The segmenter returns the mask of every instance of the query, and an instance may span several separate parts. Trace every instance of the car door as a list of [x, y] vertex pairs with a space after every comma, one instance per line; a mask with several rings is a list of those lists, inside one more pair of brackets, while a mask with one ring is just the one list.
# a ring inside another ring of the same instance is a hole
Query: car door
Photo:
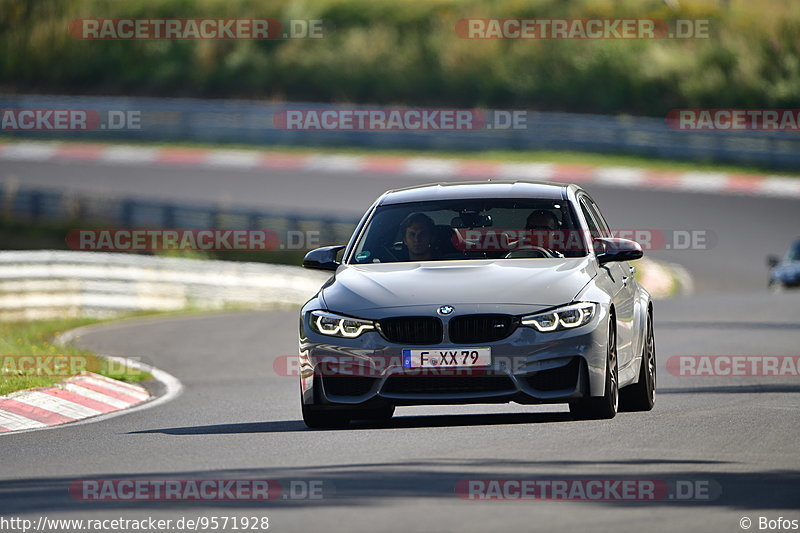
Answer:
[[[607, 272], [613, 284], [614, 294], [612, 298], [616, 312], [617, 328], [617, 350], [620, 378], [634, 358], [635, 327], [635, 285], [631, 265], [627, 262], [610, 262], [599, 267]], [[610, 229], [594, 203], [588, 195], [580, 195], [580, 206], [593, 238], [600, 237], [612, 237]]]

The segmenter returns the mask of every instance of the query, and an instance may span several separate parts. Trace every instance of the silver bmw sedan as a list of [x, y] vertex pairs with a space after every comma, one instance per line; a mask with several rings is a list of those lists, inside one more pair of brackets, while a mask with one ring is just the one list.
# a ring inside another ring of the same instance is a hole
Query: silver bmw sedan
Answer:
[[656, 377], [653, 307], [649, 293], [637, 283], [631, 262], [643, 256], [641, 247], [635, 242], [614, 237], [594, 200], [577, 185], [517, 180], [434, 184], [388, 191], [378, 198], [361, 219], [347, 245], [322, 247], [307, 253], [303, 267], [332, 271], [333, 275], [301, 310], [299, 340], [301, 405], [305, 423], [310, 428], [342, 427], [357, 419], [391, 419], [396, 406], [415, 405], [518, 402], [522, 404], [567, 403], [574, 418], [613, 418], [619, 410], [646, 411], [654, 406]]

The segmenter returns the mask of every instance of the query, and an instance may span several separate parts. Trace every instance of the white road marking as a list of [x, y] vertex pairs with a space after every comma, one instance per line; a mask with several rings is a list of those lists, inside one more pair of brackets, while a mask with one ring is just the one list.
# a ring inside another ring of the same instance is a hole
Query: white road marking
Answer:
[[43, 392], [33, 390], [29, 391], [24, 391], [18, 395], [11, 395], [10, 399], [49, 411], [60, 414], [75, 419], [79, 419], [102, 414], [99, 411], [62, 398], [43, 393]]
[[17, 142], [7, 144], [4, 151], [0, 155], [4, 159], [30, 161], [39, 161], [51, 159], [56, 153], [60, 147], [59, 143], [36, 142]]
[[0, 427], [13, 431], [46, 427], [46, 424], [12, 413], [0, 410]]
[[81, 386], [75, 383], [67, 382], [62, 384], [63, 389], [89, 399], [109, 405], [118, 409], [123, 409], [129, 406], [129, 403]]

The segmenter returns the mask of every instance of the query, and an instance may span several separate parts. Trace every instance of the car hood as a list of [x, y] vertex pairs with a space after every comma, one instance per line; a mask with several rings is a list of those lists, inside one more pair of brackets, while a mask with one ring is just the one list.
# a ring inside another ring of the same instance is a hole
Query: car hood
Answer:
[[321, 294], [327, 309], [348, 314], [354, 314], [388, 308], [451, 305], [465, 305], [477, 312], [490, 306], [516, 306], [534, 309], [554, 306], [570, 302], [596, 274], [596, 267], [589, 257], [562, 259], [523, 259], [390, 263], [362, 265], [342, 265]]

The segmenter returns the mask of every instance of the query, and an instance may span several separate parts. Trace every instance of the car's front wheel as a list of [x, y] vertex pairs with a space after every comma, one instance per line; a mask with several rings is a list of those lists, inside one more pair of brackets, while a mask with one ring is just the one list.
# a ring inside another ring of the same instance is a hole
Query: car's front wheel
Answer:
[[570, 412], [575, 419], [611, 419], [616, 415], [619, 404], [618, 369], [615, 322], [610, 318], [608, 336], [606, 366], [605, 390], [603, 397], [589, 397], [574, 403], [570, 403]]

